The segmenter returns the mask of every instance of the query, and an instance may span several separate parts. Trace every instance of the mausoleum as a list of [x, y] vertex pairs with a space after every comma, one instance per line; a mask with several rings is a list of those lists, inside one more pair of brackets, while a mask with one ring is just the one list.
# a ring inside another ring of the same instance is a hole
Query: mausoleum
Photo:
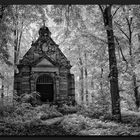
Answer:
[[19, 72], [15, 75], [14, 86], [15, 89], [19, 95], [24, 93], [28, 93], [30, 94], [32, 92], [37, 91], [41, 94], [40, 100], [43, 102], [47, 102], [47, 101], [51, 102], [62, 101], [67, 99], [70, 97], [74, 101], [75, 91], [74, 75], [70, 73], [71, 66], [70, 62], [62, 52], [59, 47], [53, 40], [51, 37], [51, 33], [48, 28], [48, 27], [44, 26], [39, 29], [39, 35], [38, 39], [34, 42], [32, 43], [31, 47], [23, 57], [23, 58], [19, 63], [17, 66]]

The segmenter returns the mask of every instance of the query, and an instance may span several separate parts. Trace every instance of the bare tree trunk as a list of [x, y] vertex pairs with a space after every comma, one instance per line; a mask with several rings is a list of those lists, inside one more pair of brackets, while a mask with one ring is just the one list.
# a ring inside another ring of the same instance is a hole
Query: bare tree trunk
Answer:
[[133, 91], [135, 99], [135, 104], [137, 112], [140, 106], [140, 102], [138, 96], [139, 93], [138, 92], [137, 80], [136, 75], [134, 71], [135, 65], [133, 55], [134, 55], [132, 49], [133, 49], [132, 46], [132, 32], [133, 34], [132, 29], [132, 25], [133, 19], [131, 16], [130, 20], [127, 16], [126, 19], [129, 31], [129, 36], [128, 34], [127, 38], [129, 42], [129, 51], [130, 59], [131, 69], [132, 79]]
[[136, 110], [138, 111], [138, 110], [140, 106], [139, 96], [138, 98], [139, 95], [137, 83], [137, 80], [136, 75], [134, 71], [134, 67], [135, 67], [134, 61], [132, 55], [133, 54], [130, 55], [131, 59], [131, 68], [132, 80], [133, 90], [135, 101]]
[[[132, 37], [133, 31], [132, 27], [133, 21], [133, 17], [130, 17], [132, 18], [126, 16], [125, 18], [127, 23], [128, 29], [128, 34], [127, 34], [121, 29], [120, 25], [116, 22], [115, 23], [120, 26], [118, 26], [119, 29], [127, 39], [129, 43], [129, 48], [130, 62], [131, 68], [130, 66], [132, 79], [133, 90], [135, 101], [136, 109], [137, 111], [140, 106], [139, 103], [140, 105], [140, 101], [138, 95], [139, 97], [137, 82], [136, 77], [136, 73], [135, 75], [134, 69], [135, 65], [133, 56], [134, 56], [133, 52], [131, 51], [133, 50], [132, 45]], [[127, 62], [128, 63], [125, 58], [123, 54], [122, 57], [123, 55], [123, 60]], [[121, 52], [122, 54], [122, 49]]]
[[1, 94], [1, 104], [3, 108], [4, 106], [4, 84], [2, 79], [2, 83]]
[[130, 54], [131, 60], [130, 64], [131, 62], [131, 66], [132, 80], [133, 90], [135, 101], [136, 110], [138, 111], [138, 110], [140, 106], [140, 102], [138, 96], [138, 89], [136, 75], [134, 71], [134, 68], [135, 66], [132, 54], [132, 48], [131, 41], [129, 42], [130, 44], [129, 43], [130, 47]]
[[17, 47], [17, 63], [19, 63], [20, 50], [20, 46], [23, 32], [22, 30], [23, 28], [23, 22], [22, 20], [22, 25], [20, 26], [22, 26], [19, 33], [18, 41], [17, 44], [18, 42]]
[[81, 99], [81, 103], [85, 102], [84, 101], [84, 78], [83, 74], [84, 76], [84, 71], [82, 67], [80, 70], [80, 79], [79, 77], [80, 85], [80, 91]]
[[9, 6], [7, 5], [0, 5], [0, 22], [1, 24], [1, 20], [3, 19], [5, 9]]
[[138, 87], [136, 82], [137, 82], [135, 73], [133, 76], [133, 80], [134, 90], [135, 101], [136, 107], [137, 112], [140, 106], [139, 96]]
[[89, 101], [88, 100], [88, 78], [87, 65], [87, 52], [84, 52], [85, 60], [85, 90], [86, 98], [86, 102], [87, 106]]
[[81, 103], [84, 103], [84, 70], [83, 63], [81, 55], [81, 49], [79, 45], [78, 47], [79, 53], [78, 54], [79, 64], [78, 62], [79, 66], [80, 74], [79, 80], [80, 84], [80, 93], [81, 99]]
[[92, 72], [91, 81], [91, 88], [94, 89], [94, 71]]
[[18, 38], [19, 34], [18, 29], [18, 5], [15, 5], [15, 11], [14, 22], [13, 20], [14, 24], [14, 29], [15, 27], [14, 32], [14, 38], [15, 36], [14, 43], [14, 74], [13, 89], [13, 97], [12, 101], [13, 101], [13, 106], [14, 106], [14, 102], [13, 98], [14, 100], [15, 93], [16, 95], [15, 86], [16, 86], [15, 83], [15, 76], [17, 72], [17, 66], [18, 52]]
[[119, 89], [118, 82], [118, 74], [117, 63], [115, 51], [115, 48], [114, 35], [112, 22], [111, 5], [108, 6], [105, 6], [107, 7], [103, 10], [104, 9], [100, 6], [101, 11], [102, 9], [104, 24], [106, 30], [108, 42], [108, 46], [109, 60], [109, 68], [110, 72], [109, 76], [110, 84], [110, 89], [112, 104], [112, 111], [113, 119], [119, 122], [120, 120], [121, 122], [121, 118], [120, 103]]
[[102, 96], [103, 94], [103, 69], [101, 65], [101, 75], [100, 79], [101, 77], [100, 85], [101, 91], [100, 89]]
[[93, 93], [94, 89], [94, 71], [93, 69], [92, 73], [90, 85], [91, 87], [90, 88], [92, 89], [91, 98], [93, 100], [91, 100], [93, 104], [94, 100], [94, 91]]
[[[21, 24], [21, 28], [20, 31], [18, 26], [19, 26], [18, 18], [19, 20], [18, 9], [18, 5], [15, 6], [15, 10], [14, 25], [15, 28], [14, 33], [15, 38], [14, 43], [14, 79], [17, 72], [17, 65], [19, 62], [20, 48], [21, 41], [23, 30], [22, 32], [23, 28], [23, 20]], [[15, 83], [15, 78], [14, 80], [14, 85]], [[12, 86], [15, 87], [15, 86], [16, 85]], [[15, 92], [14, 89], [13, 91]]]

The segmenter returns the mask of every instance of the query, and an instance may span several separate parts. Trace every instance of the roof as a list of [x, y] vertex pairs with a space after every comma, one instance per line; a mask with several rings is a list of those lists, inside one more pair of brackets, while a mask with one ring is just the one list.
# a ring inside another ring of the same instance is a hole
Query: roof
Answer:
[[[57, 66], [64, 66], [68, 68], [71, 68], [70, 62], [62, 52], [59, 47], [53, 40], [50, 35], [51, 34], [47, 27], [46, 28], [45, 26], [40, 28], [39, 33], [40, 34], [38, 39], [33, 43], [32, 43], [31, 47], [23, 57], [23, 58], [24, 59], [20, 60], [19, 65], [28, 65], [32, 66], [36, 64], [42, 60], [43, 58], [46, 59], [52, 63]], [[41, 30], [41, 34], [40, 32]]]

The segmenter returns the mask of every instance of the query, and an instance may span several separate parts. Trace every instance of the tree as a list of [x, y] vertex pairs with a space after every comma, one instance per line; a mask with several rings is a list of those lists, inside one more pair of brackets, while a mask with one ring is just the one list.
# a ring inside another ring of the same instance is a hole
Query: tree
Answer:
[[84, 66], [82, 58], [82, 53], [80, 45], [78, 45], [78, 50], [79, 54], [78, 52], [78, 58], [79, 62], [78, 62], [80, 73], [79, 79], [80, 85], [80, 93], [81, 99], [81, 103], [84, 103]]
[[[120, 18], [116, 21], [114, 22], [117, 28], [121, 34], [120, 34], [115, 37], [120, 49], [120, 51], [122, 55], [123, 60], [126, 62], [126, 69], [125, 73], [128, 73], [130, 75], [131, 79], [130, 78], [131, 82], [130, 88], [131, 87], [132, 96], [134, 99], [135, 104], [136, 108], [137, 111], [140, 105], [139, 97], [138, 92], [138, 87], [139, 87], [137, 83], [137, 78], [136, 67], [137, 56], [138, 48], [135, 44], [136, 40], [134, 41], [134, 38], [136, 38], [137, 31], [135, 30], [136, 28], [136, 16], [133, 14], [134, 6], [122, 6], [119, 14], [121, 18], [120, 20]], [[120, 36], [122, 34], [125, 41], [126, 39], [124, 46], [127, 46], [122, 48], [122, 39], [120, 39]], [[126, 54], [123, 52], [127, 50], [128, 53]], [[122, 22], [119, 21], [121, 20]], [[123, 18], [123, 22], [122, 20]]]
[[112, 5], [106, 5], [104, 9], [103, 6], [99, 5], [100, 8], [103, 16], [104, 25], [106, 32], [108, 41], [108, 45], [109, 61], [109, 68], [110, 72], [109, 75], [110, 85], [110, 89], [112, 104], [112, 113], [113, 117], [116, 121], [120, 121], [121, 119], [120, 102], [119, 90], [118, 81], [118, 73], [116, 57], [115, 50], [115, 43], [114, 38], [113, 25], [112, 20], [113, 20], [111, 11]]
[[6, 65], [11, 65], [11, 62], [9, 60], [8, 45], [10, 39], [11, 39], [9, 34], [10, 30], [7, 24], [8, 24], [7, 21], [7, 16], [10, 9], [10, 6], [4, 5], [0, 5], [0, 33], [1, 31], [0, 38], [0, 56], [1, 62], [8, 64]]
[[86, 103], [88, 106], [88, 75], [87, 62], [87, 51], [84, 51], [84, 55], [85, 63], [85, 69], [84, 67], [85, 71], [85, 89], [86, 99]]

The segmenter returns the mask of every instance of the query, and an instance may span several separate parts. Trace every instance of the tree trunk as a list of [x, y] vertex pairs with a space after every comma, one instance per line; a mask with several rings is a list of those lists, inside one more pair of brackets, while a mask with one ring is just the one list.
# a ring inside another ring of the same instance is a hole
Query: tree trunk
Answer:
[[131, 16], [130, 20], [127, 16], [126, 19], [128, 27], [129, 35], [127, 36], [129, 44], [129, 52], [130, 58], [131, 70], [132, 80], [133, 90], [135, 101], [136, 110], [138, 111], [140, 104], [139, 98], [138, 95], [139, 97], [138, 93], [139, 95], [138, 91], [137, 80], [136, 75], [134, 70], [135, 66], [134, 58], [133, 57], [134, 55], [132, 49], [133, 51], [132, 44], [132, 32], [133, 34], [132, 27], [132, 23], [133, 19]]
[[94, 71], [92, 71], [91, 81], [90, 84], [92, 89], [94, 89]]
[[84, 73], [83, 67], [81, 68], [80, 69], [80, 79], [79, 77], [80, 85], [80, 91], [81, 99], [81, 103], [85, 102], [84, 101], [84, 75], [83, 77]]
[[139, 95], [137, 83], [136, 79], [136, 75], [134, 73], [133, 78], [134, 93], [135, 99], [136, 110], [137, 112], [140, 106]]
[[[127, 39], [129, 44], [129, 48], [130, 62], [131, 68], [130, 66], [131, 73], [131, 75], [130, 73], [132, 79], [132, 83], [131, 83], [133, 86], [133, 90], [132, 88], [135, 100], [136, 111], [137, 110], [138, 110], [140, 102], [139, 99], [138, 95], [139, 96], [137, 84], [135, 70], [134, 72], [135, 64], [133, 56], [134, 56], [132, 49], [133, 51], [132, 44], [132, 39], [133, 35], [132, 37], [133, 32], [132, 27], [133, 21], [133, 17], [130, 17], [132, 18], [126, 16], [125, 18], [127, 23], [128, 29], [128, 35], [120, 28], [119, 28], [120, 30], [124, 35]], [[127, 62], [126, 59], [125, 59], [123, 54], [122, 55], [122, 49], [121, 52], [123, 59], [123, 60]], [[139, 36], [138, 34], [138, 39], [140, 39]]]
[[4, 104], [4, 84], [2, 79], [2, 83], [1, 94], [1, 105], [3, 108]]
[[103, 67], [101, 65], [101, 78], [100, 76], [101, 80], [100, 83], [101, 93], [103, 96]]
[[[132, 50], [130, 54], [131, 62], [130, 61], [131, 65], [131, 70], [132, 78], [133, 92], [135, 100], [135, 104], [136, 110], [137, 112], [140, 106], [139, 95], [139, 93], [137, 84], [137, 80], [136, 75], [134, 71], [134, 67], [135, 67], [134, 61], [132, 55]], [[131, 47], [131, 44], [130, 45]]]
[[81, 100], [81, 104], [85, 103], [84, 102], [84, 72], [83, 63], [81, 55], [81, 49], [79, 45], [78, 48], [79, 52], [78, 50], [79, 54], [78, 52], [79, 65], [80, 75], [79, 79], [80, 85], [80, 92]]
[[85, 60], [85, 92], [86, 98], [86, 102], [87, 106], [89, 101], [88, 100], [88, 78], [87, 65], [87, 54], [88, 53], [84, 52]]
[[13, 99], [12, 98], [13, 105], [14, 107], [14, 100], [13, 100], [16, 93], [18, 91], [15, 91], [15, 76], [17, 72], [17, 65], [18, 51], [18, 34], [19, 36], [18, 27], [18, 5], [15, 5], [15, 9], [14, 22], [13, 20], [14, 25], [13, 25], [15, 29], [14, 30], [14, 38], [15, 36], [14, 41], [14, 74], [13, 89]]
[[[14, 31], [15, 40], [14, 41], [14, 78], [16, 77], [15, 76], [18, 71], [17, 70], [17, 65], [19, 62], [20, 49], [20, 45], [23, 31], [22, 32], [23, 26], [23, 20], [21, 24], [21, 28], [20, 31], [18, 27], [19, 25], [19, 20], [18, 22], [19, 17], [18, 12], [18, 7], [16, 4], [15, 8], [15, 12], [14, 23], [15, 30]], [[14, 79], [14, 83], [13, 85], [14, 85], [13, 87], [14, 88], [15, 87], [15, 83], [15, 79]], [[12, 91], [16, 92], [14, 90]]]
[[7, 5], [0, 5], [0, 24], [3, 18], [5, 9], [9, 6]]
[[21, 28], [19, 32], [19, 35], [17, 43], [18, 43], [17, 46], [17, 63], [19, 63], [20, 50], [20, 46], [23, 32], [23, 22], [22, 20], [21, 27]]
[[104, 23], [104, 27], [105, 25], [107, 35], [108, 43], [109, 62], [109, 68], [110, 72], [109, 76], [110, 84], [110, 90], [112, 102], [112, 111], [113, 119], [119, 122], [120, 120], [121, 122], [121, 118], [120, 103], [119, 89], [118, 82], [118, 74], [117, 63], [115, 51], [114, 33], [113, 31], [112, 20], [111, 10], [111, 7], [110, 5], [106, 7], [103, 13]]

